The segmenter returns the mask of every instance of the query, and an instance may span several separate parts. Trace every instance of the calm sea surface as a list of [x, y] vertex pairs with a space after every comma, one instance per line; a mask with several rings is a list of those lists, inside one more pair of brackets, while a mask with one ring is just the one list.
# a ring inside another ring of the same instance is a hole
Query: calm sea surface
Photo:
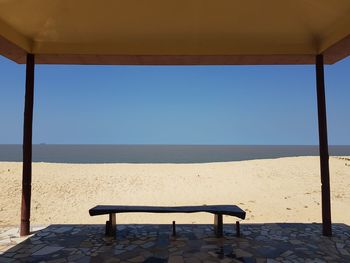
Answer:
[[[318, 146], [285, 146], [251, 145], [247, 146], [237, 145], [156, 145], [54, 145], [43, 144], [39, 145], [33, 145], [33, 161], [38, 162], [73, 163], [188, 163], [219, 162], [258, 159], [298, 156], [314, 156], [319, 155]], [[0, 145], [0, 161], [22, 161], [22, 145]], [[350, 156], [350, 146], [329, 146], [330, 155], [337, 156], [345, 155]]]

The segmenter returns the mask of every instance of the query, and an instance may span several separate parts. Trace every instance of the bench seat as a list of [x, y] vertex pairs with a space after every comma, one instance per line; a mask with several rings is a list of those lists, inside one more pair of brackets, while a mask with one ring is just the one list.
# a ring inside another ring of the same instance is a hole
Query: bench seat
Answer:
[[[134, 213], [138, 212], [147, 213], [189, 213], [206, 212], [211, 213], [215, 215], [214, 220], [214, 228], [217, 236], [220, 237], [223, 235], [223, 215], [234, 216], [244, 220], [247, 213], [236, 205], [213, 205], [191, 206], [132, 206], [110, 205], [99, 205], [90, 209], [89, 212], [90, 216], [95, 216], [100, 215], [109, 214], [109, 221], [106, 222], [106, 235], [110, 236], [114, 236], [116, 233], [116, 219], [115, 214], [120, 213]], [[237, 220], [236, 224], [237, 228], [237, 236], [239, 236], [239, 223]]]

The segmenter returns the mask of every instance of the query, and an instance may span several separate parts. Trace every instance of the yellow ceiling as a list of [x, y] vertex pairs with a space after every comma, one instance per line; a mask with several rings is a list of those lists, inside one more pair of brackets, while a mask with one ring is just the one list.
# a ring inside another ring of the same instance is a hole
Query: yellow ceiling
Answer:
[[[350, 0], [0, 0], [0, 36], [11, 43], [27, 52], [43, 55], [72, 55], [165, 56], [216, 56], [257, 56], [280, 55], [314, 55], [325, 51], [332, 46], [350, 35]], [[0, 48], [0, 52], [5, 55], [4, 47]]]

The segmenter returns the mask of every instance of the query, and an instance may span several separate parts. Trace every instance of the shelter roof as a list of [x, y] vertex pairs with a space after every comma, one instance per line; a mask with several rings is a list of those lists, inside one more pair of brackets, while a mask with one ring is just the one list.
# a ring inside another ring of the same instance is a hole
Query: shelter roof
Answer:
[[94, 64], [167, 65], [284, 64], [313, 64], [315, 55], [321, 53], [325, 54], [325, 63], [331, 64], [336, 62], [350, 54], [350, 0], [190, 0], [24, 0], [0, 0], [0, 54], [18, 63], [25, 63], [25, 53], [36, 53], [36, 63], [59, 64]]

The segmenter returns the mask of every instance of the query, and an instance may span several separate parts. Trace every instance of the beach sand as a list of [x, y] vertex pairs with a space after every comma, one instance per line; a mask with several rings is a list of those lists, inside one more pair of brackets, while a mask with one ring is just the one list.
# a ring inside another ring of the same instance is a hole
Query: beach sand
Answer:
[[[97, 204], [144, 205], [167, 205], [165, 206], [216, 204], [236, 204], [247, 212], [246, 222], [321, 222], [321, 189], [318, 157], [293, 157], [285, 158], [202, 164], [69, 164], [33, 163], [31, 224], [70, 224], [106, 223], [107, 216], [89, 216], [88, 210]], [[20, 220], [21, 180], [22, 163], [0, 162], [0, 225], [18, 225]], [[350, 224], [350, 158], [330, 157], [332, 216], [333, 222]], [[140, 214], [117, 214], [117, 223], [164, 223], [169, 224], [174, 220], [178, 223], [213, 223], [213, 215], [204, 213], [188, 214]], [[225, 217], [224, 222], [234, 222], [235, 218]]]

